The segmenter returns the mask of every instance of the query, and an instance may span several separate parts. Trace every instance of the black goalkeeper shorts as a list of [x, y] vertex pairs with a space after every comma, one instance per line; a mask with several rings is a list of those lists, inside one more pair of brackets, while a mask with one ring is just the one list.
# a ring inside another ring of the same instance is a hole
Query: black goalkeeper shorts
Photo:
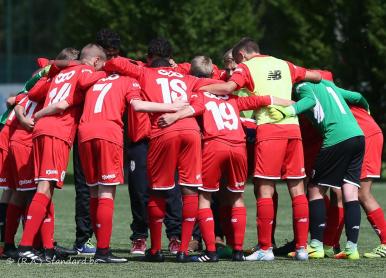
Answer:
[[364, 136], [358, 136], [346, 140], [330, 147], [322, 148], [317, 157], [316, 160], [313, 173], [312, 182], [318, 185], [339, 188], [345, 183], [349, 183], [354, 185], [360, 187], [360, 178], [363, 159], [365, 148], [365, 140]]

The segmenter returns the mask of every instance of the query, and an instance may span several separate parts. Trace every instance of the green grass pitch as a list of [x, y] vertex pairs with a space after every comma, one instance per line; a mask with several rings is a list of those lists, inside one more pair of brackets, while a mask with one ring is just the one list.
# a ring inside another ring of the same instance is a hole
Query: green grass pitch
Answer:
[[[130, 240], [129, 242], [131, 216], [127, 186], [120, 186], [117, 194], [112, 241], [112, 247], [117, 255], [128, 257], [130, 261], [126, 264], [112, 265], [75, 264], [75, 262], [59, 265], [20, 265], [6, 261], [0, 261], [0, 277], [130, 277], [261, 277], [373, 277], [386, 277], [386, 259], [361, 259], [357, 261], [340, 261], [332, 259], [316, 260], [305, 262], [299, 262], [284, 258], [278, 258], [272, 262], [244, 262], [238, 263], [227, 261], [221, 261], [216, 264], [176, 264], [173, 257], [168, 256], [165, 264], [141, 262], [138, 257], [129, 255]], [[56, 225], [55, 238], [60, 244], [68, 247], [72, 246], [75, 235], [74, 212], [74, 187], [67, 184], [63, 190], [55, 192], [56, 218]], [[278, 221], [276, 232], [276, 240], [279, 245], [283, 244], [286, 239], [292, 239], [291, 205], [285, 185], [278, 185], [279, 199]], [[245, 248], [249, 248], [256, 244], [255, 205], [252, 186], [248, 186], [245, 195], [246, 203], [248, 207], [248, 218], [245, 242]], [[362, 223], [359, 244], [360, 252], [368, 251], [379, 243], [378, 238], [367, 221], [366, 216], [362, 214]], [[374, 192], [383, 207], [386, 208], [386, 184], [374, 184]], [[164, 236], [164, 249], [168, 246]]]

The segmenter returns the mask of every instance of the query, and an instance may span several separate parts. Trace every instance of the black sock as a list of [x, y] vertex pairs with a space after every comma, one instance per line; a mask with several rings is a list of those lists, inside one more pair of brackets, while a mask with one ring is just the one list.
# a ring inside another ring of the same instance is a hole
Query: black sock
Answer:
[[0, 203], [0, 242], [4, 242], [5, 238], [5, 227], [6, 223], [5, 222], [6, 218], [6, 214], [8, 203]]
[[360, 204], [359, 201], [349, 201], [351, 202], [346, 202], [344, 203], [344, 207], [345, 215], [344, 213], [345, 228], [347, 239], [347, 241], [351, 241], [351, 242], [356, 244], [358, 240], [361, 218]]
[[309, 202], [310, 227], [310, 229], [311, 239], [315, 239], [321, 241], [319, 242], [323, 242], [323, 234], [325, 227], [326, 211], [324, 199], [318, 199]]

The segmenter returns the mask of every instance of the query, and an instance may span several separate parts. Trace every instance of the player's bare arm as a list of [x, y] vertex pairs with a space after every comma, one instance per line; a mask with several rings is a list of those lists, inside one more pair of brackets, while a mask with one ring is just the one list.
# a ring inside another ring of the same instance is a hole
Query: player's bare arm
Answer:
[[30, 118], [26, 118], [25, 113], [24, 107], [21, 105], [17, 104], [14, 109], [15, 113], [15, 115], [21, 125], [28, 131], [32, 131], [34, 127], [34, 121]]
[[315, 83], [319, 83], [322, 79], [322, 77], [320, 73], [312, 71], [307, 70], [305, 76], [304, 81], [307, 81]]
[[138, 112], [149, 112], [147, 113], [154, 112], [175, 112], [180, 110], [183, 109], [189, 105], [189, 103], [187, 102], [175, 102], [171, 104], [159, 103], [145, 101], [139, 100], [133, 100], [132, 99], [131, 104], [134, 110]]
[[158, 126], [164, 128], [168, 126], [181, 119], [193, 116], [195, 113], [194, 109], [190, 106], [187, 107], [177, 112], [173, 113], [167, 113], [162, 115], [158, 120]]
[[227, 81], [229, 82], [222, 83], [212, 84], [201, 87], [200, 90], [211, 92], [212, 94], [219, 95], [227, 95], [235, 91], [237, 87], [237, 84], [233, 81]]
[[63, 113], [70, 105], [69, 104], [66, 100], [63, 100], [57, 103], [53, 104], [52, 104], [44, 108], [36, 113], [34, 118], [36, 119], [34, 120], [38, 120], [43, 117], [46, 116]]

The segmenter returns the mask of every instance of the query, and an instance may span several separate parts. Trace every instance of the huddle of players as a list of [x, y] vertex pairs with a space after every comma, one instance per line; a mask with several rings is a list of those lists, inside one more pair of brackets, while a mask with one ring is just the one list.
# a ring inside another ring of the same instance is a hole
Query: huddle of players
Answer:
[[[213, 67], [209, 58], [198, 56], [191, 62], [190, 75], [183, 74], [165, 58], [155, 59], [149, 67], [132, 63], [129, 59], [118, 57], [106, 61], [105, 49], [91, 43], [82, 49], [79, 61], [57, 61], [43, 69], [47, 73], [24, 95], [17, 96], [15, 111], [18, 121], [9, 116], [10, 153], [14, 160], [13, 164], [16, 193], [37, 189], [31, 201], [25, 200], [24, 206], [29, 205], [23, 235], [18, 248], [18, 257], [38, 261], [48, 261], [53, 259], [53, 207], [52, 196], [54, 189], [62, 187], [70, 149], [77, 129], [79, 134], [79, 148], [83, 170], [91, 192], [90, 213], [97, 241], [96, 262], [126, 262], [109, 251], [116, 185], [123, 183], [123, 127], [122, 116], [128, 104], [135, 110], [150, 113], [151, 129], [147, 163], [151, 189], [148, 210], [151, 245], [145, 256], [146, 261], [164, 261], [161, 251], [162, 222], [165, 215], [165, 191], [175, 187], [174, 174], [177, 168], [183, 198], [181, 244], [176, 258], [177, 262], [218, 262], [215, 244], [213, 215], [210, 208], [211, 194], [219, 190], [221, 177], [226, 174], [226, 189], [221, 201], [226, 231], [227, 244], [233, 248], [232, 260], [273, 260], [272, 237], [275, 212], [275, 180], [286, 179], [292, 200], [295, 241], [295, 259], [305, 260], [323, 252], [323, 230], [325, 219], [324, 194], [327, 187], [342, 188], [345, 205], [345, 221], [348, 243], [345, 250], [335, 256], [339, 258], [356, 258], [360, 218], [358, 188], [364, 149], [363, 134], [344, 101], [341, 90], [332, 83], [321, 79], [320, 73], [295, 66], [288, 62], [260, 54], [257, 44], [249, 39], [242, 39], [232, 50], [233, 59], [239, 64], [227, 82], [212, 79]], [[257, 212], [258, 245], [252, 254], [244, 258], [243, 245], [246, 222], [246, 211], [242, 196], [247, 175], [247, 158], [244, 133], [239, 116], [240, 110], [254, 110], [257, 126], [254, 175]], [[309, 184], [310, 216], [303, 183], [304, 171], [302, 138], [296, 115], [311, 110], [310, 118], [319, 129], [324, 141], [315, 163], [315, 174]], [[188, 255], [188, 244], [197, 218], [206, 247], [205, 254], [192, 257]], [[368, 109], [362, 95], [344, 91], [350, 96], [346, 100]], [[292, 84], [310, 80], [320, 84], [302, 83], [297, 87], [295, 96], [299, 96], [299, 103], [291, 104]], [[33, 251], [34, 241], [41, 232], [44, 256]], [[253, 94], [249, 97], [238, 97], [229, 94], [244, 87]], [[12, 140], [12, 129], [22, 131], [27, 138]], [[374, 225], [380, 230], [385, 229], [384, 218]], [[30, 168], [32, 162], [34, 173], [23, 173], [21, 169]], [[307, 247], [309, 221], [310, 219], [311, 244]], [[195, 117], [200, 117], [202, 136]], [[379, 175], [379, 167], [368, 175]], [[22, 212], [12, 218], [17, 222]]]

